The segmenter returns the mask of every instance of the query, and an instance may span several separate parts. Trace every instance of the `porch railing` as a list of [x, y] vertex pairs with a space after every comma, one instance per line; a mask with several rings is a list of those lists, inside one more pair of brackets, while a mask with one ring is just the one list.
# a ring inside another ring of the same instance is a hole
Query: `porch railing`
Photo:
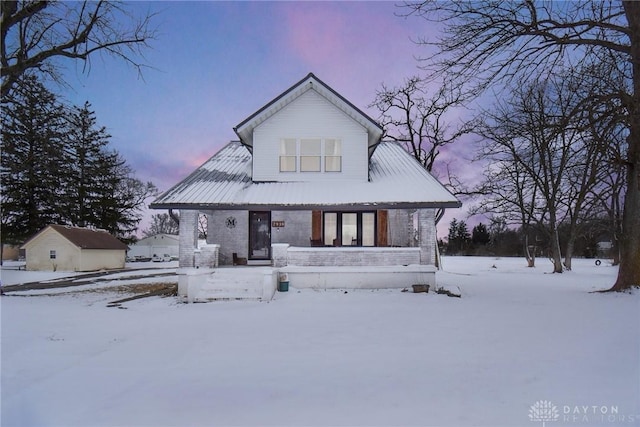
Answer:
[[420, 264], [420, 247], [297, 247], [286, 244], [272, 244], [273, 267], [280, 267], [288, 265], [303, 266], [382, 266], [415, 265]]

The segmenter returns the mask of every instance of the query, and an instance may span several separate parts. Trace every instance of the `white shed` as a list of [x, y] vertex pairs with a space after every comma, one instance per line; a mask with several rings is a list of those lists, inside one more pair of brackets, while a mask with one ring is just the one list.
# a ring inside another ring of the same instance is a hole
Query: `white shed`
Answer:
[[125, 257], [128, 246], [104, 230], [100, 230], [59, 225], [50, 225], [39, 232], [25, 243], [22, 247], [26, 254], [26, 269], [38, 271], [93, 271], [107, 269], [114, 269], [125, 268]]

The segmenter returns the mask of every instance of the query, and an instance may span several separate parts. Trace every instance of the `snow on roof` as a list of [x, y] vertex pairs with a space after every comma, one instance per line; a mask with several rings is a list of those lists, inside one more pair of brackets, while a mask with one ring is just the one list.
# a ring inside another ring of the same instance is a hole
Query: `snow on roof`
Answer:
[[121, 250], [127, 250], [128, 246], [104, 230], [93, 229], [60, 225], [50, 225], [39, 232], [23, 244], [23, 248], [32, 242], [42, 234], [46, 230], [50, 228], [62, 235], [66, 239], [76, 246], [82, 249], [98, 249]]
[[460, 207], [461, 203], [396, 142], [381, 142], [371, 157], [369, 167], [370, 177], [369, 181], [287, 182], [252, 182], [251, 177], [251, 153], [238, 141], [233, 141], [223, 148], [189, 176], [162, 195], [151, 204], [152, 209], [237, 209], [294, 210], [322, 208], [366, 210], [375, 209], [449, 207]]

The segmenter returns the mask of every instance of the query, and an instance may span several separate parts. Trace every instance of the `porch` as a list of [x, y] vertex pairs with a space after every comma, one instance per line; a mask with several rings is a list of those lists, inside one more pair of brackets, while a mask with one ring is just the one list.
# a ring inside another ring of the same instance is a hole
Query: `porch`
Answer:
[[409, 288], [415, 284], [435, 285], [435, 277], [436, 269], [433, 265], [421, 264], [421, 247], [299, 247], [286, 244], [271, 244], [271, 266], [258, 266], [218, 267], [216, 260], [218, 245], [211, 245], [207, 247], [211, 252], [209, 257], [196, 256], [196, 265], [192, 267], [180, 268], [178, 272], [179, 278], [178, 294], [190, 302], [207, 301], [221, 299], [253, 299], [265, 301], [271, 300], [276, 292], [278, 281], [286, 280], [292, 288], [333, 289], [360, 289]]

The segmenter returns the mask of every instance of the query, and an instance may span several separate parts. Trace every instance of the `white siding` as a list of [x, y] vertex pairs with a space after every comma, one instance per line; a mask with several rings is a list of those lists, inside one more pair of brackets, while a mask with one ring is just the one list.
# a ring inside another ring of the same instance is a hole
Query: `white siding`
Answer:
[[116, 269], [121, 269], [125, 267], [125, 250], [86, 249], [80, 250], [80, 259], [78, 264], [77, 271], [90, 271]]
[[[309, 90], [254, 129], [253, 146], [253, 181], [308, 181], [331, 180], [353, 180], [366, 181], [368, 177], [368, 138], [366, 129], [332, 104], [314, 90]], [[336, 138], [342, 140], [342, 172], [306, 172], [284, 173], [279, 172], [279, 147], [282, 138]]]
[[[37, 237], [25, 245], [26, 253], [26, 269], [37, 271], [77, 271], [79, 268], [78, 262], [80, 255], [80, 250], [59, 234], [51, 229], [46, 229]], [[50, 251], [55, 250], [55, 259], [50, 259]]]
[[[125, 268], [125, 250], [81, 249], [76, 246], [57, 232], [49, 228], [45, 230], [37, 237], [25, 245], [26, 253], [26, 269], [37, 271], [91, 271], [107, 269]], [[51, 250], [55, 251], [55, 259], [50, 259]]]

